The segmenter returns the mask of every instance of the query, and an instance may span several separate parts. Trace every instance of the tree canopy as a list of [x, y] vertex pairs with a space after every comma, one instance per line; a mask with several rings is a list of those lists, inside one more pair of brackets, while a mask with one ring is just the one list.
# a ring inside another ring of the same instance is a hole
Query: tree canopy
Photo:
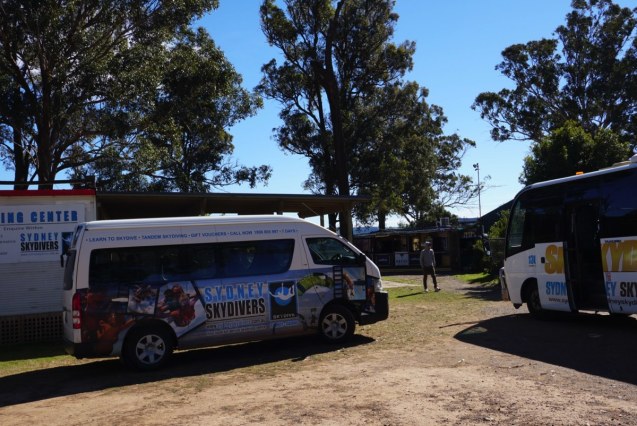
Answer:
[[[5, 165], [15, 169], [15, 181], [31, 182], [37, 179], [41, 187], [48, 187], [60, 172], [67, 172], [77, 177], [96, 172], [107, 186], [142, 189], [149, 183], [166, 189], [201, 190], [208, 184], [236, 179], [253, 181], [268, 178], [268, 167], [238, 170], [229, 163], [220, 166], [221, 158], [232, 152], [231, 138], [222, 128], [253, 113], [259, 102], [239, 88], [240, 78], [203, 32], [192, 33], [188, 28], [194, 19], [217, 7], [218, 0], [122, 1], [91, 0], [81, 2], [44, 0], [40, 1], [5, 1], [0, 8], [0, 84], [0, 156]], [[209, 78], [199, 83], [198, 78]]]
[[[456, 164], [448, 157], [440, 161], [435, 155], [456, 155], [472, 142], [458, 137], [442, 136], [442, 126], [446, 121], [441, 108], [426, 102], [427, 90], [402, 79], [411, 68], [416, 45], [408, 40], [398, 45], [391, 42], [398, 17], [393, 11], [394, 2], [387, 0], [310, 0], [285, 0], [286, 10], [279, 8], [273, 0], [264, 0], [261, 9], [262, 27], [269, 43], [280, 49], [283, 55], [283, 63], [272, 60], [262, 68], [264, 76], [257, 90], [266, 96], [277, 100], [284, 106], [280, 115], [284, 124], [275, 131], [275, 138], [283, 149], [307, 157], [313, 172], [304, 185], [316, 193], [347, 195], [351, 192], [373, 196], [371, 207], [358, 210], [358, 218], [365, 221], [374, 213], [382, 221], [385, 215], [393, 213], [404, 215], [412, 212], [405, 208], [404, 200], [411, 198], [416, 208], [429, 211], [439, 202], [432, 186], [451, 176], [459, 177], [446, 165]], [[340, 220], [342, 235], [348, 231], [343, 211]]]
[[[572, 10], [566, 17], [566, 23], [555, 30], [556, 37], [509, 46], [502, 53], [504, 60], [495, 68], [514, 82], [514, 88], [493, 92], [485, 92], [478, 95], [473, 106], [492, 127], [491, 136], [495, 141], [516, 140], [528, 140], [535, 144], [546, 144], [547, 138], [564, 137], [564, 132], [559, 135], [553, 134], [560, 129], [572, 129], [574, 123], [595, 141], [607, 140], [607, 132], [613, 132], [619, 140], [629, 142], [634, 147], [637, 142], [637, 40], [636, 36], [637, 9], [621, 8], [610, 0], [573, 0]], [[588, 171], [597, 164], [585, 164], [582, 158], [570, 157], [568, 161], [585, 165]], [[531, 183], [535, 177], [523, 175], [521, 181]], [[606, 158], [602, 162], [608, 166], [615, 158]], [[621, 150], [624, 160], [629, 151]], [[530, 157], [527, 162], [541, 159]]]

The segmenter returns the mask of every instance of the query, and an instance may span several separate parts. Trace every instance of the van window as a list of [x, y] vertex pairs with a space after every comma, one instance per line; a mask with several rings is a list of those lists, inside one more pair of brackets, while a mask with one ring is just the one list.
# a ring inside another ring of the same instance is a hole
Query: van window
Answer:
[[313, 260], [315, 264], [336, 265], [353, 265], [357, 264], [357, 254], [350, 248], [338, 239], [325, 237], [323, 238], [307, 238], [307, 244]]
[[252, 275], [268, 275], [286, 272], [289, 268], [291, 263], [294, 245], [294, 240], [269, 240], [267, 241], [255, 241], [236, 243], [228, 243], [221, 246], [222, 259], [224, 267], [224, 277], [232, 277]]
[[195, 280], [254, 275], [266, 275], [286, 272], [291, 265], [294, 246], [294, 239], [210, 244], [116, 248], [95, 250], [91, 252], [89, 271], [89, 287], [112, 283], [132, 284], [145, 282]]

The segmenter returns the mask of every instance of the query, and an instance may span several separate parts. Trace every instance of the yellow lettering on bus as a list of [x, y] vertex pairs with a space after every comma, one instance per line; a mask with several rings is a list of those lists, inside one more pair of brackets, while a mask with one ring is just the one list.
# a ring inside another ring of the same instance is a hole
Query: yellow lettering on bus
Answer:
[[622, 266], [622, 272], [637, 272], [637, 240], [627, 240], [622, 242], [623, 247]]
[[[604, 272], [613, 272], [619, 270], [619, 263], [621, 259], [623, 250], [618, 241], [604, 243], [601, 248], [602, 256], [602, 266]], [[610, 252], [611, 262], [609, 267], [608, 260], [608, 255]]]
[[564, 272], [564, 266], [563, 247], [554, 245], [550, 245], [546, 247], [545, 256], [546, 260], [545, 265], [545, 271], [547, 274], [562, 273]]
[[[603, 243], [601, 249], [603, 272], [637, 272], [637, 240], [626, 240], [622, 241], [614, 241]], [[611, 265], [608, 264], [608, 256], [610, 253]]]

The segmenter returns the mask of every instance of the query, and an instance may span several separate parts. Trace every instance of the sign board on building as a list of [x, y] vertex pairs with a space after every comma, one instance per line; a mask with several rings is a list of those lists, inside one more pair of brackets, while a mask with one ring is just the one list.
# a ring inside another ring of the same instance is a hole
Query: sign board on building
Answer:
[[31, 205], [27, 204], [9, 205], [0, 205], [0, 263], [57, 261], [64, 252], [77, 224], [85, 221], [85, 206], [81, 204], [43, 204]]
[[65, 252], [66, 242], [71, 238], [78, 222], [96, 220], [96, 205], [95, 190], [0, 190], [0, 278], [0, 292], [4, 295], [0, 300], [0, 317], [18, 315], [52, 313], [61, 312], [63, 270], [60, 261], [61, 255]]

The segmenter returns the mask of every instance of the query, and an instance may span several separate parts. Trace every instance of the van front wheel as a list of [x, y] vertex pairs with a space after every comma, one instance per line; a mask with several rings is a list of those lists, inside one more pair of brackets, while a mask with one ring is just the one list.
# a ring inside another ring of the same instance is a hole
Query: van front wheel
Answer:
[[136, 369], [145, 371], [158, 369], [166, 363], [172, 354], [173, 346], [171, 336], [164, 330], [160, 328], [148, 327], [133, 329], [127, 337], [122, 354], [123, 361], [128, 365]]
[[326, 341], [333, 343], [340, 343], [346, 341], [354, 334], [355, 326], [355, 321], [353, 315], [346, 307], [339, 305], [333, 305], [328, 307], [327, 307], [320, 321], [320, 328], [321, 334]]

